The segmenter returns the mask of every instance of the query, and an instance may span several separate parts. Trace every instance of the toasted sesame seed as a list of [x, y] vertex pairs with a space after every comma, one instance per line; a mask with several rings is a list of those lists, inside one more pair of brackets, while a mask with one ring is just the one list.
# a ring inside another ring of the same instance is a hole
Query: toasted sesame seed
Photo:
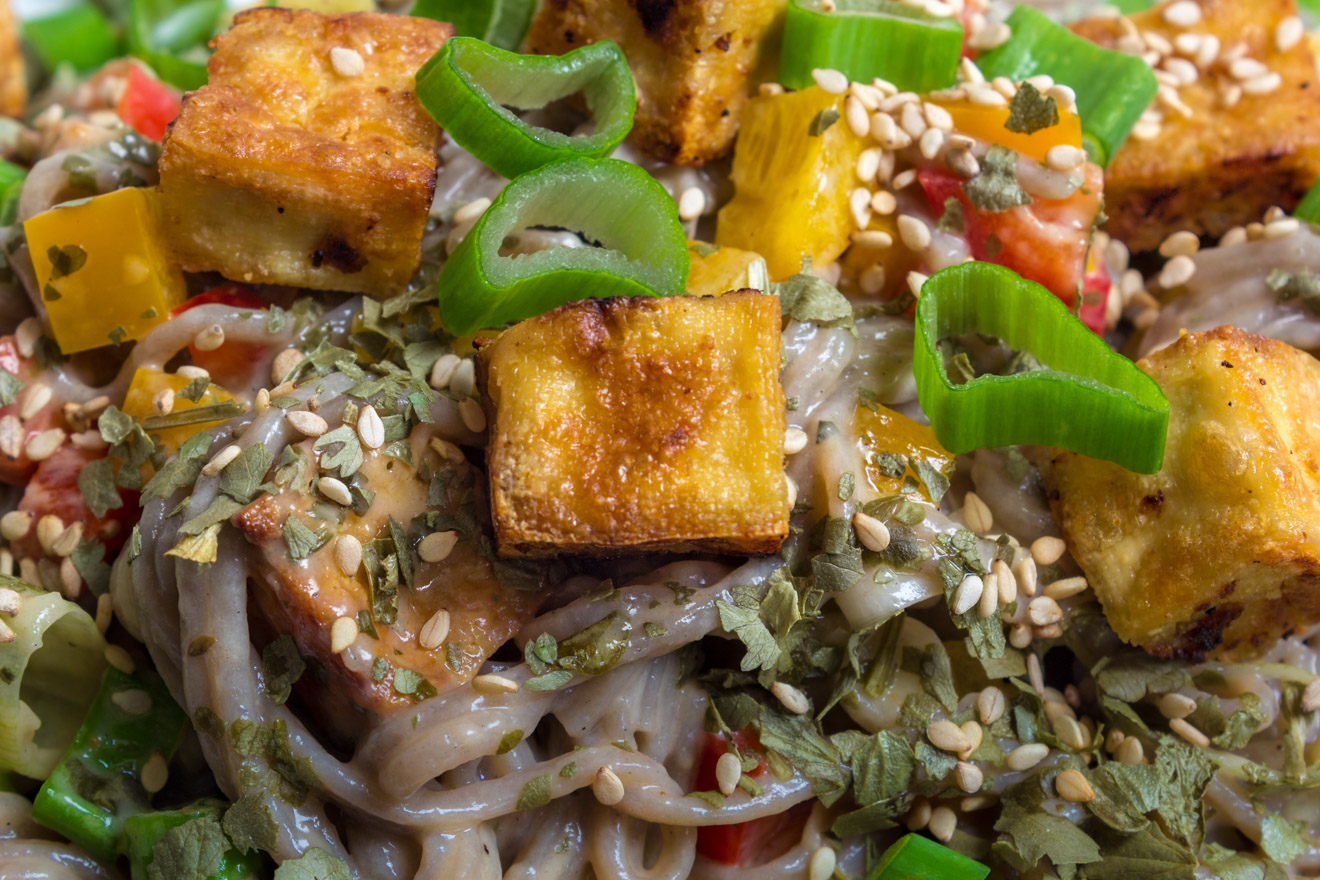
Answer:
[[475, 677], [472, 681], [473, 689], [482, 695], [498, 695], [515, 693], [520, 689], [517, 682], [503, 676], [492, 674], [483, 674]]
[[919, 252], [929, 247], [932, 241], [930, 229], [924, 221], [910, 215], [899, 215], [897, 223], [900, 238], [910, 250]]
[[357, 423], [357, 431], [363, 445], [369, 449], [378, 449], [383, 445], [385, 437], [383, 422], [373, 405], [368, 404], [360, 412]]
[[1162, 696], [1159, 703], [1159, 708], [1164, 717], [1171, 720], [1185, 718], [1192, 714], [1196, 709], [1197, 705], [1195, 700], [1183, 694], [1176, 692], [1169, 692]]
[[977, 700], [977, 709], [978, 715], [983, 725], [990, 725], [1003, 716], [1006, 709], [1006, 699], [1003, 693], [998, 687], [988, 686], [979, 693]]
[[37, 382], [28, 385], [23, 394], [23, 400], [19, 409], [19, 417], [24, 421], [32, 419], [51, 402], [53, 395], [51, 388], [45, 383]]
[[1050, 536], [1042, 536], [1031, 544], [1031, 555], [1036, 564], [1044, 566], [1052, 565], [1060, 559], [1066, 550], [1066, 544], [1061, 538]]
[[973, 574], [967, 574], [959, 584], [954, 593], [952, 607], [953, 613], [959, 615], [966, 613], [978, 605], [985, 588], [982, 578]]
[[111, 701], [123, 711], [131, 715], [143, 715], [151, 710], [153, 702], [149, 693], [140, 689], [133, 688], [117, 691], [111, 695]]
[[1059, 144], [1049, 149], [1046, 155], [1046, 165], [1054, 170], [1062, 172], [1071, 172], [1081, 166], [1086, 160], [1086, 152], [1080, 148], [1065, 144]]
[[781, 704], [791, 712], [800, 715], [808, 713], [811, 708], [810, 702], [804, 693], [796, 687], [781, 681], [775, 681], [771, 687], [771, 691]]
[[50, 457], [64, 442], [67, 434], [60, 428], [52, 428], [36, 434], [29, 439], [23, 452], [30, 461], [42, 461]]
[[13, 510], [0, 517], [0, 536], [9, 541], [15, 541], [27, 536], [32, 526], [33, 516], [31, 512], [20, 510]]
[[196, 334], [192, 341], [193, 346], [200, 351], [209, 352], [219, 348], [225, 343], [225, 333], [220, 324], [213, 324]]
[[1005, 760], [1006, 766], [1011, 770], [1018, 772], [1023, 772], [1036, 766], [1049, 755], [1049, 747], [1040, 743], [1031, 743], [1020, 746], [1009, 753]]
[[1158, 279], [1160, 285], [1166, 289], [1171, 289], [1184, 285], [1195, 275], [1196, 265], [1192, 258], [1184, 255], [1174, 257], [1167, 262], [1159, 274]]
[[425, 536], [418, 545], [418, 554], [423, 561], [430, 563], [438, 563], [444, 561], [452, 552], [458, 541], [458, 533], [452, 530], [435, 532]]
[[1299, 231], [1302, 223], [1295, 217], [1283, 217], [1266, 223], [1263, 237], [1267, 240], [1285, 238]]
[[80, 521], [75, 521], [66, 527], [52, 543], [51, 548], [52, 554], [58, 557], [66, 557], [72, 555], [81, 542], [84, 531], [84, 523]]
[[163, 756], [158, 752], [153, 752], [144, 764], [141, 773], [141, 785], [149, 793], [153, 794], [163, 789], [168, 779], [168, 766]]
[[969, 491], [964, 498], [963, 518], [965, 526], [970, 530], [978, 534], [984, 534], [990, 531], [993, 526], [993, 516], [985, 502], [974, 492]]
[[336, 563], [342, 573], [349, 576], [355, 575], [361, 563], [363, 550], [359, 539], [351, 535], [345, 534], [336, 538], [333, 551]]
[[1242, 82], [1241, 87], [1244, 94], [1258, 96], [1272, 93], [1282, 86], [1282, 76], [1275, 71], [1267, 74]]
[[1301, 698], [1301, 708], [1307, 712], [1314, 712], [1320, 710], [1320, 678], [1316, 678], [1309, 682], [1303, 691]]
[[8, 644], [14, 642], [16, 638], [16, 636], [12, 629], [7, 624], [0, 620], [0, 644]]
[[1076, 720], [1076, 714], [1072, 707], [1065, 701], [1055, 688], [1046, 688], [1043, 697], [1043, 711], [1052, 726], [1057, 725], [1063, 717]]
[[858, 277], [858, 285], [861, 292], [868, 296], [874, 296], [884, 291], [887, 278], [883, 263], [876, 262], [862, 270]]
[[849, 128], [858, 137], [866, 137], [870, 131], [870, 120], [867, 106], [855, 95], [849, 95], [845, 100], [845, 118]]
[[1012, 570], [1004, 560], [996, 559], [992, 564], [991, 568], [998, 594], [998, 603], [1006, 605], [1016, 600], [1017, 596], [1017, 583], [1016, 578]]
[[460, 226], [475, 221], [481, 217], [492, 204], [491, 198], [480, 197], [464, 204], [457, 209], [452, 217], [452, 221], [455, 226]]
[[1088, 746], [1090, 741], [1081, 725], [1073, 718], [1069, 716], [1059, 716], [1054, 725], [1055, 733], [1064, 744], [1075, 750], [1082, 750]]
[[1143, 763], [1144, 759], [1144, 748], [1142, 742], [1136, 737], [1126, 737], [1119, 744], [1115, 750], [1114, 755], [1115, 759], [1125, 764], [1136, 765]]
[[999, 604], [999, 591], [996, 575], [992, 572], [984, 577], [984, 588], [977, 606], [978, 615], [982, 618], [990, 618], [997, 612]]
[[202, 475], [212, 477], [218, 474], [241, 454], [242, 450], [238, 445], [230, 444], [221, 449], [210, 461], [205, 464], [201, 470]]
[[969, 748], [970, 744], [967, 737], [958, 725], [951, 721], [942, 720], [931, 723], [926, 729], [926, 736], [935, 747], [944, 751], [955, 753], [961, 752]]
[[906, 282], [909, 289], [913, 296], [919, 298], [924, 285], [929, 279], [928, 275], [913, 270], [908, 273], [906, 277]]
[[886, 216], [893, 214], [897, 207], [897, 200], [893, 193], [884, 189], [876, 191], [872, 197], [870, 203], [872, 210], [881, 215]]
[[20, 594], [11, 588], [5, 587], [0, 587], [0, 616], [12, 618], [16, 616], [20, 613], [22, 606], [22, 598]]
[[443, 460], [454, 462], [456, 463], [464, 461], [464, 456], [462, 451], [456, 444], [438, 437], [432, 437], [428, 442], [428, 446]]
[[799, 428], [790, 426], [786, 430], [784, 438], [783, 450], [786, 455], [792, 455], [802, 451], [808, 445], [809, 439], [806, 433]]
[[479, 433], [485, 430], [487, 426], [487, 420], [480, 403], [471, 398], [465, 398], [459, 402], [458, 408], [460, 416], [465, 426], [474, 433]]
[[896, 192], [904, 189], [916, 182], [917, 176], [915, 169], [908, 169], [898, 174], [893, 178], [892, 189]]
[[967, 760], [970, 756], [980, 745], [984, 735], [984, 731], [980, 724], [974, 720], [970, 720], [960, 725], [960, 729], [967, 740], [968, 746], [958, 753], [960, 759]]
[[1281, 53], [1287, 52], [1300, 43], [1303, 38], [1305, 32], [1303, 23], [1300, 17], [1296, 15], [1285, 17], [1275, 28], [1275, 47]]
[[356, 77], [362, 75], [365, 69], [365, 61], [359, 52], [350, 48], [336, 46], [331, 48], [329, 54], [332, 66], [339, 75], [348, 78]]
[[1245, 80], [1254, 79], [1269, 74], [1269, 68], [1263, 63], [1255, 59], [1247, 57], [1243, 57], [1232, 61], [1228, 66], [1228, 72], [1234, 79]]
[[975, 793], [979, 791], [984, 781], [983, 773], [975, 764], [965, 761], [958, 761], [954, 769], [954, 777], [956, 785], [963, 791], [969, 793]]
[[331, 629], [331, 649], [333, 654], [339, 654], [353, 644], [359, 634], [359, 628], [357, 622], [353, 618], [345, 616], [336, 619], [333, 623]]
[[1089, 585], [1085, 577], [1077, 576], [1058, 580], [1046, 585], [1043, 590], [1043, 595], [1054, 600], [1065, 599], [1079, 594], [1087, 589]]
[[697, 219], [705, 210], [707, 203], [706, 194], [698, 187], [692, 186], [682, 190], [677, 203], [678, 213], [681, 220], [688, 221]]
[[932, 161], [939, 153], [945, 143], [946, 135], [943, 130], [936, 128], [929, 128], [921, 135], [918, 145], [919, 151], [924, 158]]
[[932, 807], [929, 801], [923, 797], [919, 797], [913, 803], [903, 820], [906, 827], [912, 831], [920, 831], [926, 827], [932, 815]]
[[1036, 626], [1033, 629], [1033, 637], [1045, 640], [1061, 638], [1063, 630], [1059, 623], [1055, 623], [1046, 625]]
[[1029, 682], [1038, 695], [1043, 695], [1044, 691], [1043, 673], [1039, 656], [1034, 653], [1028, 655], [1026, 662]]
[[725, 797], [732, 795], [736, 789], [742, 775], [742, 767], [739, 758], [731, 752], [726, 752], [718, 758], [715, 770], [719, 789]]
[[864, 248], [877, 249], [887, 249], [893, 246], [893, 240], [891, 235], [884, 230], [855, 230], [851, 236], [851, 240], [854, 244]]
[[816, 84], [824, 91], [830, 94], [841, 95], [848, 91], [849, 79], [840, 71], [828, 68], [816, 68], [811, 71], [811, 75]]
[[1085, 803], [1095, 800], [1096, 794], [1090, 783], [1080, 771], [1070, 768], [1062, 771], [1055, 777], [1055, 787], [1060, 797], [1067, 801], [1075, 803]]
[[787, 504], [791, 512], [795, 506], [798, 493], [798, 487], [796, 481], [786, 475], [785, 479], [787, 496]]
[[1113, 754], [1119, 747], [1126, 738], [1126, 736], [1123, 731], [1117, 728], [1110, 728], [1105, 737], [1105, 748], [1109, 753]]
[[874, 552], [882, 552], [888, 547], [891, 536], [886, 525], [878, 519], [859, 511], [852, 515], [852, 524], [862, 546]]
[[957, 828], [957, 816], [949, 806], [940, 805], [932, 810], [928, 826], [931, 833], [937, 840], [946, 843], [951, 840]]
[[451, 621], [450, 612], [445, 609], [437, 609], [422, 627], [419, 633], [419, 643], [425, 650], [432, 650], [443, 644], [449, 632]]
[[120, 671], [130, 675], [134, 673], [136, 666], [131, 656], [122, 646], [112, 644], [105, 647], [104, 656], [109, 664]]
[[55, 541], [65, 531], [65, 524], [59, 516], [54, 514], [48, 514], [41, 517], [36, 524], [36, 534], [39, 545], [44, 552], [50, 554]]
[[595, 797], [602, 805], [609, 806], [615, 805], [621, 802], [625, 795], [625, 789], [622, 781], [612, 769], [602, 766], [598, 771], [593, 781], [592, 788]]
[[463, 359], [452, 353], [446, 353], [437, 359], [431, 370], [429, 381], [431, 386], [438, 390], [442, 390], [448, 386], [456, 370], [461, 363]]
[[822, 845], [815, 849], [809, 860], [808, 867], [808, 880], [829, 880], [834, 874], [837, 863], [837, 857], [833, 848], [827, 845]]
[[324, 418], [314, 413], [304, 410], [289, 410], [285, 416], [290, 425], [301, 434], [308, 437], [320, 437], [328, 431], [328, 424]]
[[1161, 15], [1165, 22], [1176, 27], [1192, 27], [1201, 21], [1202, 13], [1200, 6], [1193, 0], [1178, 0], [1164, 8]]
[[317, 481], [317, 488], [321, 495], [338, 504], [346, 507], [352, 505], [353, 499], [350, 489], [342, 481], [334, 477], [324, 476]]
[[31, 358], [35, 353], [35, 346], [43, 331], [41, 323], [34, 317], [28, 317], [21, 322], [15, 330], [16, 344], [20, 355], [24, 358]]
[[1202, 749], [1210, 747], [1210, 739], [1201, 731], [1182, 718], [1174, 718], [1169, 721], [1170, 730], [1176, 733], [1190, 744]]
[[1159, 246], [1159, 253], [1166, 258], [1171, 258], [1177, 256], [1191, 256], [1199, 250], [1200, 243], [1197, 235], [1189, 230], [1179, 230], [1169, 235]]
[[853, 189], [849, 195], [849, 206], [854, 226], [859, 230], [865, 230], [871, 219], [871, 210], [870, 206], [871, 192], [865, 187], [858, 187]]

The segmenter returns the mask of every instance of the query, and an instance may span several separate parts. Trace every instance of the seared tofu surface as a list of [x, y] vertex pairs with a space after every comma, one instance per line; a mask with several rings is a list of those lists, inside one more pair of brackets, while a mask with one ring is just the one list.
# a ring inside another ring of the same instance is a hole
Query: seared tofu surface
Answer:
[[1116, 465], [1055, 449], [1042, 456], [1039, 463], [1053, 509], [1071, 551], [1093, 586], [1116, 633], [1159, 657], [1197, 660], [1206, 655], [1243, 660], [1266, 650], [1285, 634], [1320, 621], [1320, 394], [1320, 361], [1286, 344], [1229, 327], [1188, 335], [1137, 363], [1160, 384], [1171, 405], [1168, 442], [1161, 472], [1139, 476]]
[[[1195, 74], [1195, 82], [1173, 86], [1167, 82], [1152, 106], [1164, 115], [1157, 134], [1143, 133], [1141, 122], [1114, 156], [1105, 174], [1106, 230], [1136, 251], [1153, 251], [1168, 234], [1186, 228], [1200, 235], [1218, 236], [1234, 226], [1258, 221], [1270, 205], [1292, 210], [1320, 174], [1320, 91], [1315, 60], [1305, 39], [1280, 52], [1275, 38], [1279, 23], [1298, 12], [1294, 0], [1201, 0], [1202, 21], [1190, 27], [1172, 27], [1161, 15], [1168, 3], [1126, 18], [1095, 18], [1074, 24], [1075, 32], [1107, 48], [1133, 49], [1141, 45], [1162, 55], [1157, 67]], [[1166, 101], [1170, 88], [1184, 107]]]
[[8, 0], [0, 0], [0, 117], [20, 117], [26, 108], [27, 87], [22, 53], [20, 49], [18, 24], [9, 6]]
[[234, 280], [356, 292], [382, 297], [401, 292], [419, 267], [421, 235], [435, 189], [437, 128], [414, 95], [414, 73], [453, 34], [450, 25], [419, 18], [371, 13], [327, 15], [301, 10], [262, 8], [238, 14], [233, 28], [215, 39], [208, 86], [186, 95], [182, 112], [167, 135], [160, 163], [165, 229], [176, 258], [186, 271], [216, 271]]
[[535, 18], [528, 39], [529, 52], [556, 55], [605, 39], [616, 41], [626, 55], [635, 80], [638, 104], [632, 139], [652, 157], [684, 165], [699, 165], [730, 152], [741, 111], [749, 95], [749, 76], [774, 53], [782, 27], [786, 0], [677, 0], [643, 3], [632, 0], [548, 0]]
[[608, 553], [639, 550], [763, 553], [776, 551], [788, 532], [788, 492], [783, 466], [784, 400], [780, 381], [780, 307], [777, 297], [744, 290], [717, 297], [620, 298], [580, 300], [514, 326], [479, 350], [478, 369], [491, 429], [488, 451], [493, 519], [500, 553], [507, 556], [549, 556], [561, 553]]

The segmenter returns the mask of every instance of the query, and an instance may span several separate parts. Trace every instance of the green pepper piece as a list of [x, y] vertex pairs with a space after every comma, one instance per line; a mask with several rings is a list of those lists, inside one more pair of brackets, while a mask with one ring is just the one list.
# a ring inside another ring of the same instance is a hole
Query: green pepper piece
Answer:
[[120, 52], [119, 41], [106, 15], [90, 0], [79, 1], [53, 14], [24, 21], [21, 26], [22, 35], [44, 65], [52, 70], [62, 63], [69, 63], [80, 72], [95, 68], [117, 56]]
[[[924, 283], [916, 308], [916, 336], [913, 366], [920, 402], [941, 444], [956, 454], [983, 447], [1036, 444], [1057, 446], [1115, 463], [1139, 473], [1156, 473], [1162, 464], [1170, 407], [1157, 383], [1081, 323], [1060, 300], [1043, 287], [993, 263], [970, 262], [939, 271]], [[1049, 368], [1006, 376], [983, 375], [957, 386], [949, 379], [938, 344], [941, 339], [972, 332], [999, 337], [1013, 348], [1033, 354]]]
[[1083, 128], [1083, 142], [1092, 161], [1104, 167], [1122, 144], [1135, 124], [1157, 93], [1158, 83], [1149, 66], [1140, 58], [1098, 46], [1052, 21], [1042, 13], [1027, 6], [1017, 6], [1006, 20], [1013, 34], [1005, 44], [979, 57], [977, 63], [987, 78], [1003, 75], [1016, 82], [1038, 74], [1045, 74], [1073, 89]]
[[[516, 178], [504, 190], [445, 263], [437, 285], [441, 321], [449, 332], [458, 335], [538, 315], [569, 301], [595, 297], [683, 294], [689, 266], [685, 234], [674, 202], [661, 185], [640, 167], [614, 159], [572, 159], [556, 162]], [[499, 254], [507, 239], [532, 226], [570, 229], [603, 246], [574, 248], [556, 247], [509, 258]]]
[[477, 38], [494, 46], [512, 51], [518, 48], [527, 32], [536, 4], [533, 0], [418, 0], [410, 12], [411, 16], [428, 18], [451, 23], [457, 35]]
[[11, 224], [15, 221], [17, 214], [17, 204], [27, 172], [18, 166], [0, 159], [0, 226], [6, 226]]
[[[132, 815], [149, 809], [149, 796], [140, 783], [142, 768], [155, 752], [168, 759], [180, 740], [187, 718], [159, 679], [142, 674], [131, 676], [111, 666], [68, 752], [43, 785], [34, 802], [33, 815], [38, 822], [59, 833], [105, 862], [116, 858], [124, 822]], [[115, 701], [116, 694], [130, 694]]]
[[787, 88], [800, 89], [813, 85], [812, 69], [827, 68], [842, 71], [851, 81], [868, 83], [877, 76], [904, 90], [922, 93], [954, 85], [962, 49], [963, 28], [956, 19], [934, 16], [918, 8], [892, 0], [835, 0], [836, 11], [823, 12], [820, 0], [789, 0], [779, 67], [779, 82]]
[[[151, 880], [149, 869], [155, 858], [155, 848], [172, 829], [193, 821], [207, 822], [209, 834], [206, 838], [211, 847], [228, 845], [219, 824], [226, 804], [213, 800], [203, 800], [178, 810], [152, 812], [130, 817], [124, 822], [122, 850], [129, 860], [133, 880]], [[214, 872], [208, 875], [208, 880], [256, 880], [264, 875], [264, 860], [256, 850], [245, 855], [230, 847], [224, 851]]]
[[[556, 160], [577, 157], [599, 158], [611, 154], [631, 129], [637, 100], [633, 80], [622, 51], [611, 41], [602, 41], [556, 56], [517, 55], [468, 37], [453, 37], [422, 68], [416, 76], [418, 99], [448, 135], [497, 173], [510, 179]], [[534, 110], [581, 91], [596, 123], [593, 135], [576, 137], [525, 122], [509, 109]]]
[[929, 839], [916, 834], [907, 834], [887, 850], [868, 876], [867, 880], [983, 880], [989, 873], [989, 868]]

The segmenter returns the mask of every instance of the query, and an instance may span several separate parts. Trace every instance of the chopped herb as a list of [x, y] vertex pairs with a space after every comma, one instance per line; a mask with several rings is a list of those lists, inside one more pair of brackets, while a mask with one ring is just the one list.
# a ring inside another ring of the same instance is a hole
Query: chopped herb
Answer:
[[1029, 135], [1041, 130], [1058, 124], [1060, 120], [1057, 103], [1053, 97], [1047, 97], [1029, 82], [1022, 82], [1009, 105], [1009, 115], [1004, 127], [1011, 132]]
[[665, 581], [664, 586], [672, 591], [675, 595], [674, 604], [680, 606], [686, 605], [691, 603], [691, 597], [698, 591], [694, 588], [684, 586], [678, 582], [674, 581]]
[[851, 472], [846, 472], [840, 476], [837, 486], [837, 497], [842, 501], [848, 500], [853, 494], [855, 487], [855, 475]]
[[558, 774], [561, 778], [568, 779], [575, 775], [577, 768], [576, 762], [570, 762], [561, 768]]
[[872, 460], [882, 475], [894, 479], [901, 478], [906, 471], [906, 462], [902, 455], [892, 452], [882, 452], [874, 454]]
[[352, 880], [352, 870], [341, 860], [320, 848], [312, 847], [298, 859], [287, 859], [274, 871], [274, 880]]
[[795, 396], [786, 399], [785, 404], [786, 411], [797, 411], [800, 406], [800, 397]]
[[123, 508], [123, 501], [115, 484], [113, 462], [107, 457], [88, 462], [79, 474], [77, 481], [80, 492], [89, 511], [97, 518], [104, 518], [109, 510]]
[[832, 421], [824, 420], [818, 421], [815, 443], [819, 445], [838, 433], [837, 427]]
[[16, 401], [18, 394], [24, 387], [23, 381], [7, 370], [0, 368], [0, 405], [7, 406], [12, 404]]
[[819, 137], [840, 119], [840, 113], [832, 107], [821, 109], [814, 117], [809, 125], [808, 134], [812, 137]]
[[302, 523], [296, 515], [290, 514], [283, 523], [281, 530], [291, 558], [296, 560], [306, 558], [313, 552], [328, 543], [334, 534], [329, 526], [323, 525], [315, 532]]
[[282, 634], [262, 650], [262, 677], [266, 692], [276, 704], [284, 704], [290, 695], [292, 687], [307, 668], [292, 637], [287, 634]]
[[496, 751], [496, 755], [502, 755], [511, 751], [522, 742], [525, 733], [520, 729], [513, 729], [506, 732], [502, 737]]
[[523, 786], [516, 805], [517, 810], [522, 811], [537, 808], [548, 804], [552, 798], [552, 780], [550, 775], [546, 774], [532, 779]]
[[833, 285], [810, 273], [810, 260], [804, 260], [803, 271], [784, 281], [770, 284], [767, 292], [779, 296], [782, 314], [802, 323], [813, 323], [826, 327], [845, 327], [856, 337], [857, 333], [851, 304]]
[[153, 859], [146, 869], [151, 880], [204, 880], [218, 873], [222, 859], [230, 844], [214, 811], [208, 811], [168, 830], [152, 848]]
[[55, 280], [74, 274], [84, 266], [87, 260], [87, 252], [81, 247], [73, 244], [62, 246], [50, 246], [47, 250], [47, 255], [51, 265], [50, 279]]
[[373, 682], [378, 684], [382, 682], [389, 671], [389, 663], [382, 657], [376, 657], [372, 666], [372, 678]]
[[667, 629], [662, 625], [648, 620], [643, 627], [645, 634], [649, 637], [660, 637], [667, 634]]
[[961, 203], [957, 198], [949, 197], [944, 202], [944, 212], [936, 224], [936, 229], [954, 235], [964, 235], [966, 230], [964, 213]]
[[1266, 285], [1276, 292], [1278, 302], [1286, 302], [1297, 299], [1310, 311], [1315, 314], [1320, 314], [1320, 277], [1306, 269], [1290, 274], [1276, 269], [1271, 271], [1266, 280]]
[[1015, 207], [1030, 204], [1032, 200], [1018, 185], [1016, 170], [1017, 152], [994, 144], [989, 150], [983, 161], [980, 174], [963, 184], [964, 191], [975, 208], [986, 213], [999, 213]]
[[453, 671], [460, 672], [465, 654], [461, 643], [453, 642], [446, 642], [445, 649], [446, 665]]

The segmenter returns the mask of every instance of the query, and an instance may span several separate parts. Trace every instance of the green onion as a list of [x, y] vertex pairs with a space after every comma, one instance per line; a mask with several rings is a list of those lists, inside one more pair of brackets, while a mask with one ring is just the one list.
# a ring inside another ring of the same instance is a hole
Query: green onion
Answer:
[[183, 733], [186, 717], [159, 679], [129, 675], [111, 666], [70, 748], [43, 785], [33, 805], [33, 818], [104, 861], [112, 861], [120, 849], [123, 826], [127, 816], [149, 810], [148, 797], [140, 782], [143, 766], [155, 752], [168, 759], [173, 753]]
[[225, 0], [131, 0], [127, 32], [129, 53], [148, 63], [162, 80], [184, 90], [197, 89], [206, 83], [208, 78], [205, 60], [209, 53], [205, 45], [213, 34], [225, 9]]
[[[151, 875], [149, 869], [155, 858], [155, 848], [171, 830], [193, 821], [204, 822], [203, 828], [209, 828], [212, 835], [224, 833], [217, 831], [225, 806], [222, 801], [204, 800], [178, 810], [156, 811], [130, 817], [124, 822], [122, 848], [128, 859], [133, 880], [147, 880]], [[264, 861], [259, 852], [251, 851], [245, 856], [231, 847], [221, 857], [218, 867], [207, 876], [207, 880], [253, 880], [267, 875], [263, 868]]]
[[22, 35], [44, 65], [52, 70], [62, 63], [68, 63], [80, 71], [90, 70], [116, 57], [120, 51], [119, 42], [110, 22], [98, 7], [89, 0], [80, 0], [73, 5], [54, 14], [24, 21], [22, 25]]
[[1313, 224], [1320, 224], [1320, 180], [1318, 180], [1301, 200], [1293, 212], [1293, 216]]
[[951, 86], [955, 81], [963, 40], [963, 28], [955, 19], [932, 16], [912, 6], [890, 0], [836, 0], [837, 12], [822, 12], [820, 0], [789, 0], [779, 67], [779, 82], [787, 88], [800, 89], [813, 85], [812, 70], [819, 67], [840, 70], [852, 81], [869, 83], [875, 77], [886, 79], [902, 90], [922, 93]]
[[983, 880], [989, 873], [989, 868], [929, 839], [916, 834], [907, 834], [887, 850], [868, 876], [867, 880]]
[[0, 158], [0, 226], [6, 226], [11, 224], [15, 221], [17, 214], [17, 204], [27, 172], [20, 167]]
[[[1170, 406], [1157, 384], [1131, 361], [1112, 351], [1102, 338], [1091, 332], [1049, 290], [1002, 267], [977, 261], [939, 271], [924, 284], [916, 308], [914, 371], [921, 405], [942, 445], [957, 454], [979, 448], [1027, 444], [1053, 445], [1115, 463], [1139, 473], [1156, 473], [1162, 464]], [[1033, 354], [1047, 369], [1006, 376], [982, 375], [957, 386], [949, 379], [938, 344], [942, 339], [972, 332], [998, 337], [1015, 349]]]
[[529, 26], [535, 7], [535, 0], [419, 0], [409, 14], [451, 23], [457, 35], [473, 37], [503, 49], [515, 50], [520, 46]]
[[[556, 162], [518, 177], [508, 185], [445, 263], [438, 284], [440, 318], [451, 334], [462, 335], [491, 326], [535, 316], [570, 301], [592, 297], [682, 294], [689, 266], [685, 235], [673, 200], [649, 174], [635, 165], [612, 159], [572, 159]], [[499, 254], [507, 239], [530, 227], [566, 228], [602, 246], [575, 248], [555, 247], [509, 258]]]
[[[416, 74], [418, 98], [448, 135], [499, 174], [509, 179], [555, 160], [580, 156], [598, 158], [610, 154], [631, 129], [636, 102], [632, 77], [621, 49], [612, 41], [601, 41], [559, 56], [524, 56], [498, 49], [471, 37], [454, 37]], [[533, 110], [581, 91], [595, 121], [595, 132], [589, 136], [575, 137], [524, 122], [510, 109]]]
[[1100, 47], [1056, 24], [1039, 11], [1026, 6], [1017, 6], [1006, 20], [1013, 34], [1005, 44], [978, 58], [978, 65], [988, 78], [1004, 75], [1015, 82], [1037, 74], [1045, 74], [1074, 90], [1083, 127], [1084, 143], [1092, 161], [1103, 166], [1107, 164], [1157, 93], [1158, 83], [1148, 65], [1140, 58]]

